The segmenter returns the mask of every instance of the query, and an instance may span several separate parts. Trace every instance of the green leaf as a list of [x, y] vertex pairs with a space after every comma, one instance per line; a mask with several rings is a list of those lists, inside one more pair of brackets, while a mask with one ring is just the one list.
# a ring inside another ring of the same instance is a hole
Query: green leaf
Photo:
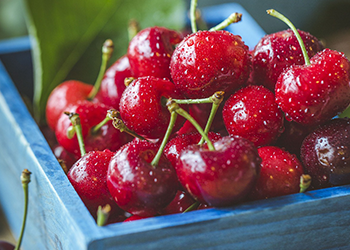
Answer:
[[47, 99], [52, 89], [65, 80], [74, 79], [93, 84], [97, 76], [101, 62], [101, 50], [103, 42], [109, 38], [113, 40], [115, 47], [115, 51], [110, 61], [110, 64], [125, 53], [128, 45], [128, 37], [127, 26], [130, 19], [139, 20], [141, 28], [157, 25], [179, 30], [184, 24], [185, 6], [184, 0], [175, 0], [171, 1], [157, 0], [51, 0], [24, 0], [26, 8], [28, 29], [32, 40], [34, 71], [34, 108], [37, 121], [43, 120], [44, 112]]

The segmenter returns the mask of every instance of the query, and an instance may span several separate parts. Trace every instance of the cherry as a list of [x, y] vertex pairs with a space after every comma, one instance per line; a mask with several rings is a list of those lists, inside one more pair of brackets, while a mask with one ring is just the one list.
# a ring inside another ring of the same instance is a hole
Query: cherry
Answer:
[[261, 159], [256, 148], [253, 143], [241, 137], [235, 136], [226, 136], [213, 144], [215, 149], [208, 150], [197, 145], [192, 145], [181, 152], [179, 160], [176, 166], [176, 171], [179, 179], [184, 188], [197, 200], [202, 203], [205, 203], [211, 206], [227, 206], [238, 202], [246, 196], [254, 185], [258, 177], [259, 173]]
[[69, 172], [68, 171], [79, 158], [78, 156], [69, 152], [62, 147], [62, 145], [56, 144], [52, 149], [53, 152], [55, 156], [59, 161], [63, 161], [64, 164], [66, 168], [65, 172]]
[[124, 220], [123, 222], [127, 222], [143, 219], [148, 218], [148, 216], [131, 215], [131, 216]]
[[107, 177], [107, 182], [110, 193], [120, 207], [126, 211], [134, 215], [145, 216], [151, 216], [155, 215], [172, 201], [176, 195], [178, 184], [176, 173], [170, 162], [166, 158], [163, 153], [156, 164], [153, 161], [159, 149], [159, 144], [154, 143], [144, 140], [135, 139], [126, 144], [119, 149], [112, 158], [109, 165]]
[[14, 250], [15, 248], [15, 247], [12, 243], [5, 241], [1, 241], [0, 239], [0, 250]]
[[124, 82], [126, 77], [127, 78], [132, 76], [130, 67], [129, 60], [127, 56], [122, 56], [106, 71], [99, 90], [94, 99], [104, 104], [112, 107], [119, 110], [119, 104], [121, 96], [126, 87]]
[[283, 131], [283, 124], [284, 118], [281, 110], [280, 110], [275, 102], [275, 98], [274, 93], [262, 86], [251, 85], [240, 90], [231, 96], [225, 103], [222, 113], [225, 125], [227, 130], [230, 135], [239, 135], [253, 142], [257, 146], [267, 145], [273, 143]]
[[295, 193], [298, 193], [300, 190], [300, 179], [304, 172], [302, 165], [295, 155], [291, 154], [283, 149], [273, 146], [266, 146], [258, 148], [259, 155], [262, 160], [261, 164], [260, 175], [254, 187], [249, 195], [249, 198], [254, 200], [257, 199], [264, 199], [279, 196]]
[[[81, 122], [83, 135], [86, 151], [92, 151], [108, 149], [115, 152], [118, 149], [124, 144], [132, 139], [128, 134], [122, 133], [118, 130], [114, 128], [111, 121], [108, 122], [96, 131], [94, 129], [99, 123], [105, 119], [108, 110], [111, 108], [101, 103], [95, 103], [88, 101], [81, 101], [72, 106], [67, 107], [65, 111], [79, 114]], [[79, 144], [75, 134], [72, 138], [67, 137], [67, 132], [71, 127], [71, 123], [66, 114], [62, 114], [58, 122], [56, 130], [56, 137], [59, 144], [69, 152], [79, 156], [80, 154]]]
[[248, 49], [240, 37], [227, 31], [220, 30], [218, 31], [199, 31], [188, 36], [177, 46], [171, 58], [170, 66], [171, 76], [177, 88], [188, 98], [200, 98], [212, 95], [215, 91], [223, 91], [228, 95], [237, 89], [245, 85], [250, 73], [250, 59]]
[[[120, 105], [120, 115], [126, 126], [140, 135], [145, 137], [154, 139], [163, 137], [167, 129], [170, 117], [170, 114], [163, 100], [170, 98], [182, 98], [171, 81], [154, 77], [140, 77], [129, 84], [129, 85], [125, 90], [121, 98]], [[176, 122], [174, 130], [178, 130], [184, 122], [184, 119], [180, 117]]]
[[277, 17], [287, 23], [295, 33], [302, 49], [305, 61], [305, 65], [295, 65], [290, 67], [281, 73], [275, 86], [276, 102], [285, 114], [287, 119], [306, 125], [311, 126], [321, 124], [329, 120], [340, 112], [344, 111], [350, 103], [350, 63], [343, 53], [329, 49], [325, 49], [318, 53], [309, 60], [305, 47], [302, 40], [295, 27], [284, 16], [273, 10], [268, 10], [268, 13]]
[[137, 33], [132, 39], [129, 44], [127, 52], [127, 56], [129, 59], [131, 70], [134, 77], [151, 76], [170, 79], [170, 72], [169, 67], [171, 55], [173, 54], [174, 46], [180, 42], [183, 37], [181, 33], [162, 27], [155, 26], [144, 29]]
[[190, 207], [195, 201], [193, 197], [189, 194], [186, 192], [182, 190], [178, 190], [175, 197], [168, 206], [165, 207], [165, 208], [159, 213], [163, 215], [167, 214], [171, 214], [182, 213], [186, 211], [186, 209]]
[[[263, 85], [274, 92], [277, 79], [282, 72], [282, 71], [292, 65], [303, 65], [305, 62], [300, 46], [296, 37], [291, 29], [288, 29], [264, 36], [257, 44], [252, 52], [252, 82], [255, 84], [259, 84]], [[298, 30], [307, 50], [308, 56], [311, 57], [323, 49], [323, 46], [319, 40], [308, 32]]]
[[350, 135], [350, 118], [337, 118], [339, 119], [334, 119], [317, 128], [304, 139], [301, 148], [301, 159], [307, 172], [312, 178], [312, 188], [321, 188], [346, 184], [350, 184], [350, 143], [349, 139]]

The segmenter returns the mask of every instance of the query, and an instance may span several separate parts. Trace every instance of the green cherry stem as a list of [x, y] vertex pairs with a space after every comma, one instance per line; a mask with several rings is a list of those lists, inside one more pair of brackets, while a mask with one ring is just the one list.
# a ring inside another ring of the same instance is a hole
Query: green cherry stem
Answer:
[[187, 208], [183, 213], [184, 213], [195, 210], [196, 209], [199, 207], [200, 203], [199, 201], [195, 201], [192, 205]]
[[99, 206], [97, 212], [97, 224], [98, 226], [102, 226], [106, 225], [106, 224], [108, 220], [109, 214], [110, 216], [111, 206], [108, 204], [104, 205], [106, 206]]
[[[81, 154], [81, 157], [83, 157], [86, 153], [84, 141], [82, 131], [81, 123], [80, 119], [79, 114], [70, 112], [64, 112], [69, 118], [72, 124], [74, 130], [77, 136], [78, 141]], [[67, 135], [68, 137], [70, 136], [68, 135]]]
[[31, 173], [28, 169], [24, 169], [22, 172], [21, 177], [20, 177], [24, 193], [24, 211], [22, 225], [20, 235], [16, 245], [15, 250], [19, 250], [22, 242], [25, 229], [26, 222], [27, 218], [28, 208], [28, 202], [29, 198], [28, 191], [28, 184], [29, 184], [31, 180], [30, 177]]
[[309, 187], [311, 183], [311, 176], [307, 174], [303, 174], [300, 179], [300, 193], [302, 193], [306, 191]]
[[155, 167], [157, 166], [162, 155], [165, 147], [170, 137], [174, 126], [178, 115], [175, 111], [173, 111], [169, 103], [168, 108], [171, 114], [169, 124], [167, 130], [160, 146], [157, 152], [157, 153], [151, 163], [152, 166]]
[[186, 119], [195, 127], [202, 137], [204, 137], [204, 138], [208, 145], [209, 150], [214, 151], [215, 149], [215, 148], [210, 140], [201, 127], [193, 117], [187, 112], [178, 105], [178, 103], [177, 103], [171, 99], [170, 98], [168, 102], [171, 102], [167, 105], [173, 105], [172, 110]]
[[197, 31], [196, 16], [196, 12], [197, 4], [198, 0], [191, 0], [190, 11], [190, 17], [192, 33], [196, 33]]
[[306, 50], [305, 45], [298, 31], [291, 21], [283, 15], [277, 11], [273, 9], [270, 9], [266, 11], [268, 14], [279, 19], [285, 23], [291, 28], [295, 35], [300, 45], [303, 55], [305, 61], [305, 65], [310, 65], [310, 60]]
[[107, 39], [104, 43], [102, 47], [102, 64], [101, 62], [100, 70], [98, 76], [96, 80], [93, 88], [89, 94], [87, 99], [90, 100], [91, 100], [95, 97], [99, 90], [101, 85], [101, 83], [105, 73], [109, 59], [110, 59], [114, 49], [113, 41], [111, 39]]
[[209, 31], [216, 31], [225, 29], [228, 26], [233, 23], [237, 23], [237, 22], [241, 21], [242, 17], [242, 14], [240, 13], [234, 12], [236, 13], [233, 13], [226, 19], [217, 25], [211, 28]]
[[114, 119], [115, 118], [119, 118], [119, 112], [117, 110], [111, 109], [112, 110], [108, 110], [105, 118], [100, 123], [96, 125], [91, 129], [91, 133], [94, 134], [98, 133], [99, 130], [106, 124], [110, 121]]
[[134, 36], [140, 31], [140, 27], [139, 22], [135, 19], [131, 19], [128, 24], [128, 38], [130, 42]]

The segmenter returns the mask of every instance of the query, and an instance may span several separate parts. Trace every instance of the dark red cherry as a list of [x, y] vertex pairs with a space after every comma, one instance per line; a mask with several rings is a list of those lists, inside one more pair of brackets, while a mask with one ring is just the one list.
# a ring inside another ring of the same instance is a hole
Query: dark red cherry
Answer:
[[[82, 128], [82, 132], [86, 149], [87, 152], [92, 151], [108, 149], [114, 152], [127, 142], [132, 140], [131, 136], [114, 128], [111, 121], [108, 122], [99, 129], [97, 133], [92, 132], [92, 128], [104, 120], [110, 107], [100, 103], [95, 103], [88, 101], [81, 101], [72, 106], [67, 107], [65, 111], [78, 113], [80, 117]], [[64, 147], [67, 151], [80, 157], [79, 143], [75, 134], [70, 140], [67, 136], [67, 129], [72, 126], [71, 122], [66, 114], [62, 114], [58, 122], [56, 129], [56, 136], [58, 143]]]
[[130, 62], [130, 66], [134, 77], [151, 76], [170, 79], [170, 72], [169, 67], [171, 55], [173, 54], [174, 48], [183, 38], [182, 33], [162, 27], [155, 26], [144, 29], [137, 33], [130, 42], [127, 53]]
[[[252, 64], [253, 68], [252, 73], [252, 81], [263, 85], [274, 92], [275, 89], [275, 85], [279, 76], [283, 71], [285, 69], [292, 65], [303, 65], [305, 62], [301, 49], [296, 37], [291, 29], [288, 29], [264, 36], [257, 44], [252, 52]], [[323, 49], [323, 46], [319, 40], [308, 32], [298, 30], [301, 37], [305, 44], [309, 57], [311, 57]]]
[[296, 156], [280, 148], [273, 146], [266, 146], [258, 148], [259, 155], [262, 160], [261, 164], [260, 175], [254, 187], [249, 196], [250, 199], [263, 199], [295, 193], [298, 193], [300, 190], [300, 179], [304, 172], [301, 162], [297, 158]]
[[121, 96], [126, 87], [124, 81], [128, 77], [132, 77], [132, 75], [130, 67], [129, 60], [127, 56], [123, 56], [119, 59], [109, 68], [106, 71], [99, 90], [95, 97], [95, 100], [113, 108], [119, 110], [119, 104]]
[[217, 91], [224, 91], [226, 95], [230, 95], [235, 90], [245, 85], [250, 73], [250, 58], [248, 48], [241, 39], [241, 37], [226, 31], [221, 30], [219, 31], [199, 31], [190, 35], [183, 39], [181, 43], [176, 48], [172, 56], [170, 64], [171, 76], [177, 88], [188, 98], [205, 98], [212, 95]]
[[222, 113], [225, 125], [227, 130], [230, 135], [239, 135], [253, 142], [257, 146], [267, 145], [273, 143], [283, 131], [283, 124], [284, 118], [281, 110], [280, 110], [275, 102], [275, 98], [274, 93], [262, 86], [251, 85], [240, 90], [233, 94], [225, 103]]
[[94, 218], [96, 218], [97, 210], [99, 206], [104, 206], [108, 203], [111, 207], [111, 213], [112, 215], [116, 213], [119, 215], [124, 212], [117, 206], [109, 192], [107, 185], [107, 172], [109, 163], [114, 153], [108, 150], [103, 151], [91, 151], [87, 153], [76, 162], [69, 171], [67, 175], [70, 182]]
[[163, 215], [167, 214], [171, 214], [182, 213], [193, 204], [195, 203], [195, 199], [189, 194], [186, 192], [182, 190], [179, 190], [176, 194], [175, 198], [172, 200], [170, 204], [163, 209], [163, 210], [159, 213]]
[[76, 155], [71, 153], [64, 149], [61, 145], [57, 144], [58, 145], [54, 146], [52, 150], [55, 156], [59, 161], [63, 161], [66, 167], [66, 170], [69, 170], [78, 159], [79, 161], [79, 157]]
[[131, 216], [124, 220], [123, 222], [127, 222], [143, 219], [148, 218], [148, 216], [131, 215]]
[[78, 101], [86, 100], [89, 94], [92, 90], [94, 86], [78, 81], [74, 80], [70, 80], [64, 82], [59, 85], [51, 92], [47, 102], [46, 109], [46, 118], [48, 125], [51, 129], [55, 131], [58, 120], [61, 115], [65, 110], [67, 106], [74, 104]]
[[120, 148], [112, 158], [109, 165], [107, 179], [108, 187], [112, 196], [120, 207], [126, 211], [134, 215], [145, 216], [152, 216], [157, 214], [173, 200], [177, 192], [178, 184], [176, 173], [170, 162], [162, 155], [157, 166], [150, 165], [159, 148], [159, 145], [145, 140], [134, 139], [133, 141]]
[[12, 244], [6, 241], [4, 241], [0, 240], [0, 250], [14, 250], [15, 248], [16, 247]]
[[302, 144], [301, 151], [301, 158], [307, 173], [312, 177], [312, 181], [311, 186], [315, 188], [321, 188], [346, 184], [350, 184], [350, 122], [349, 118], [339, 118], [330, 121], [316, 129], [305, 138]]
[[[170, 118], [170, 113], [164, 102], [165, 98], [183, 99], [182, 95], [180, 95], [171, 81], [154, 77], [140, 77], [129, 84], [129, 85], [125, 90], [121, 98], [120, 105], [120, 115], [125, 124], [128, 128], [145, 137], [154, 139], [163, 137], [167, 129]], [[185, 120], [179, 115], [174, 128], [174, 132], [181, 127]]]
[[258, 177], [259, 173], [261, 159], [256, 148], [253, 143], [241, 137], [233, 137], [227, 136], [214, 143], [215, 150], [211, 151], [207, 149], [202, 148], [197, 145], [190, 146], [184, 150], [182, 152], [176, 166], [176, 172], [181, 183], [186, 190], [201, 203], [205, 203], [211, 206], [226, 206], [234, 204], [243, 199], [249, 192], [254, 185]]

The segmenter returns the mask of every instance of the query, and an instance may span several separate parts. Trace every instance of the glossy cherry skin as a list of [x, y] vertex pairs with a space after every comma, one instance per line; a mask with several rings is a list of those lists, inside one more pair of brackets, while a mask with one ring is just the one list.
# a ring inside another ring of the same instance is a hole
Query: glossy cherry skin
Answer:
[[107, 172], [110, 160], [115, 153], [108, 150], [103, 151], [91, 151], [86, 154], [77, 161], [72, 167], [69, 171], [67, 175], [70, 182], [94, 218], [96, 218], [98, 206], [104, 206], [108, 203], [111, 207], [111, 212], [112, 218], [116, 213], [120, 216], [123, 212], [117, 205], [110, 194], [107, 185]]
[[350, 184], [350, 122], [349, 118], [339, 118], [330, 121], [316, 129], [305, 138], [302, 144], [301, 151], [301, 159], [304, 165], [306, 171], [312, 178], [312, 188], [321, 188], [346, 184]]
[[[164, 155], [165, 155], [174, 167], [176, 167], [176, 164], [180, 156], [181, 152], [189, 146], [191, 145], [198, 144], [200, 141], [202, 137], [198, 132], [194, 132], [186, 134], [181, 134], [176, 136], [169, 141], [165, 147], [164, 151]], [[213, 142], [217, 141], [222, 138], [220, 134], [219, 133], [209, 132], [208, 135], [210, 141]], [[202, 145], [207, 148], [207, 144], [205, 143]]]
[[[261, 84], [273, 91], [275, 90], [275, 85], [279, 76], [283, 71], [285, 69], [292, 65], [301, 65], [305, 64], [304, 58], [299, 44], [295, 35], [291, 29], [288, 29], [264, 36], [257, 44], [252, 52], [252, 81], [258, 84]], [[323, 49], [323, 46], [319, 40], [308, 32], [298, 30], [299, 33], [305, 45], [308, 55], [310, 58]]]
[[276, 102], [285, 114], [286, 118], [307, 126], [312, 126], [324, 123], [346, 109], [350, 103], [350, 63], [343, 53], [328, 49], [325, 49], [311, 58], [310, 65], [298, 65], [292, 66], [283, 72], [278, 79], [275, 90]]
[[261, 158], [259, 157], [257, 149], [253, 143], [241, 137], [233, 137], [227, 136], [214, 143], [215, 150], [211, 151], [201, 148], [196, 145], [190, 146], [182, 152], [176, 166], [176, 172], [181, 183], [186, 190], [188, 192], [200, 202], [217, 207], [228, 206], [236, 203], [243, 199], [249, 192], [254, 185], [257, 179], [259, 174]]
[[273, 146], [266, 146], [258, 148], [259, 155], [262, 160], [261, 164], [260, 175], [253, 189], [249, 195], [249, 198], [254, 200], [259, 199], [263, 199], [285, 195], [289, 194], [298, 193], [300, 189], [300, 179], [304, 172], [303, 167], [301, 163], [296, 156], [280, 148]]
[[[108, 149], [114, 152], [127, 142], [132, 140], [131, 136], [125, 133], [120, 132], [118, 129], [114, 128], [111, 120], [106, 124], [94, 135], [90, 130], [106, 118], [107, 111], [112, 108], [100, 103], [95, 103], [88, 101], [81, 101], [72, 106], [67, 107], [65, 111], [78, 113], [80, 117], [85, 148], [87, 152]], [[72, 125], [68, 115], [62, 114], [58, 122], [56, 129], [56, 136], [58, 143], [64, 147], [69, 152], [78, 156], [80, 156], [79, 142], [75, 134], [70, 140], [67, 136], [67, 130]]]
[[119, 110], [119, 104], [122, 94], [126, 87], [124, 83], [125, 78], [132, 77], [131, 69], [130, 67], [129, 60], [126, 56], [122, 56], [106, 70], [104, 77], [102, 80], [100, 88], [98, 92], [95, 97], [95, 100], [104, 104], [112, 107]]
[[169, 67], [171, 55], [173, 54], [174, 48], [183, 38], [182, 33], [162, 27], [154, 26], [156, 27], [149, 27], [142, 30], [135, 35], [128, 45], [127, 56], [129, 59], [132, 72], [134, 77], [151, 76], [170, 79], [170, 72]]
[[86, 100], [89, 94], [93, 88], [93, 86], [79, 81], [74, 80], [70, 80], [64, 82], [59, 85], [51, 92], [46, 105], [46, 117], [47, 123], [50, 128], [55, 131], [58, 120], [61, 115], [65, 110], [67, 106], [74, 104], [78, 101]]
[[273, 143], [283, 131], [283, 123], [284, 119], [282, 111], [280, 110], [275, 102], [275, 98], [274, 93], [262, 86], [255, 86], [251, 85], [241, 89], [232, 95], [230, 97], [225, 103], [222, 113], [225, 125], [227, 130], [230, 135], [239, 135], [253, 142], [257, 147]]
[[0, 250], [14, 250], [15, 248], [16, 247], [12, 244], [8, 242], [4, 241], [1, 241], [0, 239]]
[[[120, 114], [123, 121], [128, 128], [145, 137], [154, 139], [163, 137], [167, 129], [170, 119], [170, 112], [163, 102], [163, 98], [183, 99], [182, 95], [180, 95], [171, 81], [154, 77], [140, 77], [131, 83], [125, 90], [121, 98], [120, 105]], [[180, 115], [178, 117], [173, 131], [177, 131], [181, 127], [185, 120]]]
[[171, 76], [177, 88], [188, 98], [205, 98], [210, 96], [217, 91], [225, 91], [225, 95], [229, 95], [235, 90], [245, 85], [250, 73], [250, 57], [247, 46], [245, 45], [240, 36], [234, 35], [228, 31], [199, 31], [188, 36], [177, 46], [172, 56], [170, 64]]
[[182, 213], [193, 204], [195, 203], [195, 199], [188, 193], [182, 190], [179, 190], [176, 194], [175, 198], [172, 200], [170, 204], [161, 211], [160, 212], [161, 215], [171, 214]]
[[145, 216], [151, 216], [155, 215], [172, 201], [176, 194], [179, 183], [174, 169], [164, 155], [160, 159], [159, 164], [155, 167], [150, 164], [158, 150], [160, 145], [144, 140], [135, 139], [118, 150], [111, 160], [108, 168], [107, 181], [108, 187], [112, 196], [120, 207], [126, 211], [134, 215]]

